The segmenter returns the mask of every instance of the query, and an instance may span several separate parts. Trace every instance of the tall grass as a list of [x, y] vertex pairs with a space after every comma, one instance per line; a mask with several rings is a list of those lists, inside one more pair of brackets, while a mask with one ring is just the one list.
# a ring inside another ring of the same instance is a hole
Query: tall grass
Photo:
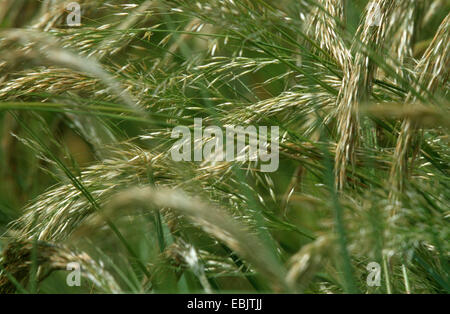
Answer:
[[[449, 156], [448, 140], [450, 33], [449, 3], [445, 1], [238, 0], [101, 1], [79, 0], [82, 10], [82, 25], [70, 27], [66, 22], [68, 1], [2, 1], [0, 5], [0, 293], [161, 293], [281, 292], [296, 293], [449, 293]], [[280, 126], [280, 168], [274, 173], [263, 173], [255, 161], [208, 161], [176, 162], [171, 158], [172, 128], [183, 125], [193, 129], [195, 118], [203, 118], [203, 125]], [[81, 287], [66, 285], [67, 263], [81, 264]], [[380, 264], [381, 285], [368, 285], [368, 263]]]

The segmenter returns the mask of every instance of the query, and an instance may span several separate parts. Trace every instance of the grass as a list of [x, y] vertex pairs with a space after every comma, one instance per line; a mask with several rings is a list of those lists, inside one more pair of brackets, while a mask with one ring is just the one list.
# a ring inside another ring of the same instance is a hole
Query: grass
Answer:
[[[449, 293], [450, 211], [448, 124], [450, 6], [447, 1], [377, 0], [381, 23], [373, 26], [373, 6], [365, 0], [284, 0], [120, 1], [79, 0], [82, 10], [82, 26], [68, 27], [66, 6], [70, 1], [1, 1], [0, 8], [0, 293]], [[280, 167], [275, 173], [259, 172], [258, 161], [175, 161], [171, 158], [172, 128], [183, 125], [193, 130], [194, 118], [203, 118], [203, 125], [278, 126], [280, 130]], [[81, 264], [81, 287], [66, 285], [67, 265], [74, 262]], [[367, 285], [368, 265], [375, 261], [380, 267], [380, 285]]]

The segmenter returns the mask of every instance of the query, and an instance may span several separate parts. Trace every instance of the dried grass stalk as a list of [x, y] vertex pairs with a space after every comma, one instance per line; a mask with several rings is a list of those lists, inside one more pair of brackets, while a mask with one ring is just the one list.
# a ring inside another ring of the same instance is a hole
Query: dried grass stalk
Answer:
[[[450, 58], [450, 13], [442, 22], [433, 40], [418, 64], [415, 71], [418, 77], [417, 85], [413, 87], [417, 90], [422, 90], [421, 95], [426, 93], [421, 89], [424, 87], [428, 93], [432, 94], [439, 85], [444, 86], [448, 80], [449, 76]], [[411, 118], [408, 118], [403, 121], [397, 141], [390, 173], [390, 180], [392, 188], [390, 195], [391, 200], [395, 200], [397, 195], [404, 190], [404, 185], [409, 173], [408, 168], [408, 159], [409, 153], [414, 141], [418, 137], [417, 127]], [[406, 104], [417, 103], [417, 96], [409, 92], [406, 100]]]
[[100, 215], [95, 217], [82, 228], [79, 232], [83, 233], [92, 228], [96, 229], [104, 222], [103, 218], [112, 216], [114, 212], [121, 209], [136, 206], [142, 208], [169, 208], [179, 212], [185, 216], [195, 224], [206, 232], [224, 243], [231, 249], [247, 261], [260, 273], [266, 277], [272, 283], [274, 291], [281, 291], [287, 289], [287, 286], [283, 279], [285, 272], [284, 268], [276, 260], [272, 253], [262, 244], [260, 239], [250, 230], [230, 215], [225, 210], [210, 204], [206, 203], [199, 198], [191, 197], [179, 190], [163, 189], [154, 189], [148, 188], [134, 188], [117, 194], [111, 202], [109, 209], [104, 212]]
[[80, 266], [80, 275], [86, 278], [103, 291], [107, 293], [120, 293], [121, 290], [116, 282], [109, 272], [104, 269], [102, 263], [98, 263], [85, 253], [76, 253], [61, 245], [57, 245], [41, 241], [17, 241], [9, 244], [3, 253], [2, 268], [2, 272], [0, 272], [0, 294], [9, 293], [15, 293], [17, 286], [9, 279], [12, 277], [23, 286], [30, 280], [30, 272], [33, 262], [33, 250], [36, 255], [36, 266], [38, 266], [36, 280], [40, 282], [50, 275], [53, 271], [60, 270], [66, 270], [69, 263], [78, 263]]
[[310, 25], [308, 29], [308, 34], [318, 42], [321, 48], [331, 54], [339, 66], [343, 69], [351, 60], [351, 54], [344, 42], [342, 36], [338, 35], [338, 31], [342, 28], [345, 22], [345, 0], [321, 0], [314, 8], [309, 16], [310, 20], [306, 23]]
[[[370, 3], [366, 10], [366, 16], [364, 22], [360, 27], [358, 31], [359, 39], [354, 41], [352, 49], [356, 51], [356, 55], [354, 61], [350, 64], [345, 65], [342, 83], [337, 102], [338, 112], [338, 132], [339, 140], [336, 148], [335, 161], [336, 185], [339, 189], [343, 189], [346, 179], [346, 169], [348, 164], [354, 166], [355, 160], [355, 149], [358, 145], [360, 135], [360, 122], [357, 112], [360, 104], [368, 100], [372, 89], [375, 71], [375, 65], [368, 54], [381, 50], [384, 43], [389, 17], [394, 6], [394, 1], [390, 0], [378, 0]], [[379, 25], [374, 25], [374, 18], [377, 19], [374, 3], [380, 8]]]

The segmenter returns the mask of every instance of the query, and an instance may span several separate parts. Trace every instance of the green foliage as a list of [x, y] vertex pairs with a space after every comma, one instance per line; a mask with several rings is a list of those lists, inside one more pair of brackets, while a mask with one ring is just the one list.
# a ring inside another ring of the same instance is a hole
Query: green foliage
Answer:
[[[448, 122], [449, 105], [450, 21], [448, 1], [376, 0], [381, 14], [381, 25], [371, 25], [368, 1], [320, 0], [167, 0], [114, 1], [80, 0], [83, 25], [70, 27], [66, 22], [68, 1], [27, 1], [3, 0], [0, 5], [0, 293], [212, 293], [232, 292], [307, 293], [449, 293], [450, 216]], [[280, 126], [280, 168], [274, 173], [259, 172], [258, 161], [175, 162], [170, 155], [172, 128], [183, 125], [193, 129], [195, 118], [203, 118], [203, 125]], [[68, 262], [81, 264], [81, 287], [69, 287], [66, 283]], [[376, 261], [381, 267], [381, 286], [367, 286], [368, 264]]]

